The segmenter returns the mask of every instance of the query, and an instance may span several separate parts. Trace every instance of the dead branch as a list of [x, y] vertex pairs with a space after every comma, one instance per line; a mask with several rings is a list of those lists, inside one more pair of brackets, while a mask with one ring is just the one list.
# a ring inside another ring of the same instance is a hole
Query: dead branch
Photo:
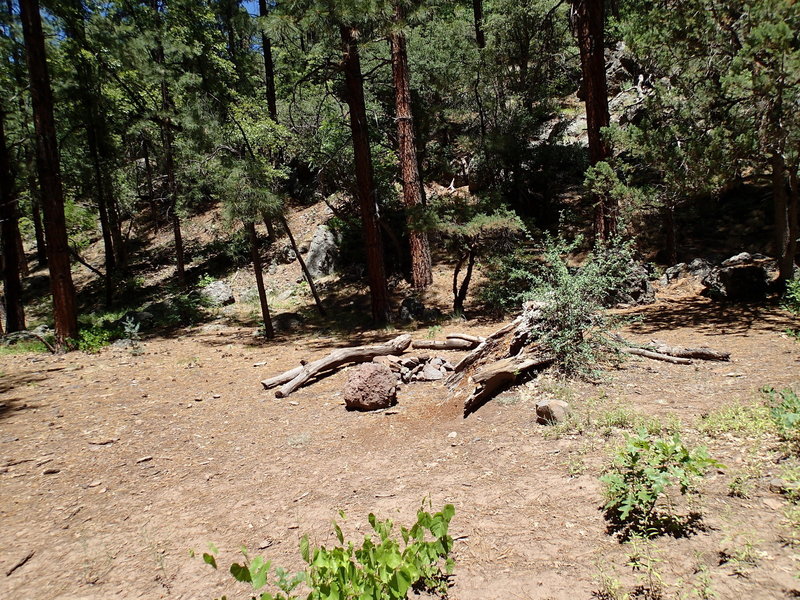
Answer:
[[674, 357], [666, 354], [640, 348], [623, 348], [622, 351], [628, 354], [640, 356], [651, 359], [677, 364], [681, 364], [685, 365], [692, 364], [692, 360], [687, 358]]
[[380, 345], [352, 347], [335, 350], [325, 357], [316, 361], [295, 368], [275, 377], [262, 381], [263, 388], [268, 389], [281, 383], [286, 382], [281, 388], [275, 391], [275, 397], [284, 398], [303, 385], [317, 374], [335, 369], [349, 363], [357, 363], [370, 361], [376, 356], [401, 354], [411, 344], [411, 335], [405, 334]]
[[670, 346], [663, 341], [653, 339], [646, 347], [648, 349], [658, 353], [680, 358], [692, 358], [705, 360], [722, 361], [730, 361], [730, 353], [716, 350], [708, 347], [692, 347]]
[[475, 348], [480, 342], [476, 339], [475, 341], [471, 341], [459, 338], [450, 338], [444, 341], [430, 340], [417, 340], [412, 342], [412, 347], [415, 349], [434, 349], [457, 350], [466, 350]]

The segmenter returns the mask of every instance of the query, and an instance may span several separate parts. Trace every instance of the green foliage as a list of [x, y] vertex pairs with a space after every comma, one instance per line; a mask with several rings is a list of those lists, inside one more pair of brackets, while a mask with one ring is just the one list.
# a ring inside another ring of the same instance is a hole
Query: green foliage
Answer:
[[762, 390], [768, 395], [772, 404], [770, 411], [770, 415], [775, 422], [782, 437], [789, 441], [794, 441], [800, 439], [800, 397], [790, 388], [786, 388], [780, 391], [767, 387]]
[[9, 344], [0, 344], [0, 356], [33, 353], [43, 353], [48, 352], [47, 347], [40, 340], [24, 340]]
[[[720, 463], [710, 458], [705, 448], [701, 447], [691, 450], [684, 445], [678, 433], [669, 438], [653, 438], [643, 429], [635, 435], [626, 436], [625, 445], [619, 449], [611, 466], [600, 479], [604, 487], [606, 516], [608, 520], [632, 533], [660, 533], [668, 527], [676, 525], [677, 519], [667, 495], [671, 488], [677, 488], [682, 496], [693, 490], [695, 480], [711, 467], [721, 467]], [[659, 503], [665, 497], [668, 501], [666, 507], [659, 507]]]
[[539, 265], [534, 259], [529, 252], [522, 248], [517, 248], [510, 252], [499, 253], [487, 259], [482, 270], [485, 280], [481, 285], [478, 292], [478, 298], [490, 308], [502, 313], [517, 311], [525, 300], [536, 280], [535, 273]]
[[[452, 571], [453, 561], [449, 556], [454, 541], [448, 534], [449, 524], [455, 512], [453, 505], [445, 505], [442, 511], [433, 514], [421, 509], [417, 514], [417, 522], [409, 529], [401, 526], [399, 539], [393, 535], [394, 525], [391, 520], [380, 521], [373, 514], [369, 514], [369, 523], [377, 537], [367, 535], [359, 547], [345, 540], [341, 528], [334, 522], [334, 532], [341, 545], [331, 548], [311, 546], [307, 535], [300, 540], [300, 553], [307, 566], [305, 571], [291, 575], [260, 557], [250, 559], [244, 551], [245, 559], [243, 564], [234, 563], [229, 570], [237, 581], [249, 583], [260, 600], [294, 600], [300, 597], [292, 593], [302, 583], [310, 589], [305, 600], [365, 600], [404, 599], [412, 589], [424, 589], [446, 596], [447, 588], [446, 575]], [[215, 548], [211, 547], [211, 553], [203, 553], [203, 561], [216, 569]], [[276, 588], [276, 592], [261, 591], [268, 586]]]
[[703, 416], [698, 424], [698, 431], [712, 437], [720, 437], [728, 433], [743, 437], [757, 438], [774, 430], [774, 424], [770, 417], [770, 409], [762, 403], [748, 403], [746, 404], [738, 404], [722, 407]]
[[800, 315], [800, 276], [798, 276], [786, 282], [786, 289], [783, 298], [783, 306], [795, 315]]
[[542, 335], [538, 340], [555, 355], [557, 365], [567, 375], [591, 375], [601, 356], [612, 350], [616, 346], [607, 334], [615, 321], [601, 309], [619, 292], [630, 273], [633, 263], [631, 243], [622, 243], [594, 248], [579, 268], [571, 268], [567, 261], [567, 255], [578, 247], [580, 238], [571, 243], [547, 238], [542, 269], [533, 277], [533, 288], [527, 297], [540, 303], [543, 317]]
[[97, 353], [104, 347], [110, 344], [114, 339], [118, 339], [122, 334], [122, 328], [108, 329], [100, 325], [96, 325], [88, 328], [84, 328], [79, 331], [79, 336], [75, 344], [78, 350], [91, 354]]

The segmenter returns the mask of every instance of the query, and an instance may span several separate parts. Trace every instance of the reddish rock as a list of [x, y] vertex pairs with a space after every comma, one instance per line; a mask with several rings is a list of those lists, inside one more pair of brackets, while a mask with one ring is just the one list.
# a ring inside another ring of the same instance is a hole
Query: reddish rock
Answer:
[[349, 376], [344, 388], [343, 395], [347, 408], [366, 411], [387, 408], [393, 405], [396, 401], [396, 390], [397, 380], [391, 369], [386, 365], [372, 362], [360, 365], [350, 370]]

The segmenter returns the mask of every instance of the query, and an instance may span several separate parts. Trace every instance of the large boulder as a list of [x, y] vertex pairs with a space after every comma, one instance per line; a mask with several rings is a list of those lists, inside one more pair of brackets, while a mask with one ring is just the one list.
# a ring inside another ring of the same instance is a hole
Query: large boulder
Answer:
[[344, 387], [343, 396], [348, 409], [368, 411], [391, 407], [396, 401], [396, 392], [397, 380], [395, 375], [387, 365], [372, 362], [362, 364], [350, 370], [350, 374]]
[[722, 300], [743, 301], [761, 300], [765, 297], [769, 289], [770, 277], [767, 264], [762, 260], [743, 252], [723, 261], [720, 267], [712, 270], [701, 280], [705, 287], [704, 294], [709, 297]]
[[655, 291], [650, 280], [650, 275], [645, 267], [640, 263], [634, 263], [631, 267], [628, 275], [614, 299], [617, 304], [638, 305], [643, 305], [655, 303]]
[[223, 281], [214, 281], [200, 289], [200, 296], [207, 305], [214, 307], [218, 307], [228, 305], [235, 302], [232, 289], [228, 284]]
[[327, 226], [319, 225], [316, 230], [309, 246], [308, 252], [305, 258], [306, 265], [312, 278], [317, 278], [332, 274], [334, 271], [338, 257], [338, 248], [335, 235]]

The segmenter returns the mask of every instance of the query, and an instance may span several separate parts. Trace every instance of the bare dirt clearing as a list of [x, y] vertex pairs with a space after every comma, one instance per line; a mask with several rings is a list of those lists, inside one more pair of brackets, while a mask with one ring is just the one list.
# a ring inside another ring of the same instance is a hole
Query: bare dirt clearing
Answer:
[[[464, 420], [461, 401], [449, 399], [441, 383], [413, 383], [400, 389], [396, 408], [376, 413], [346, 412], [340, 394], [346, 374], [334, 373], [278, 401], [258, 381], [337, 347], [389, 340], [397, 332], [380, 332], [348, 338], [294, 337], [263, 345], [253, 343], [252, 329], [217, 326], [188, 329], [178, 338], [147, 340], [142, 356], [111, 347], [98, 354], [0, 356], [0, 512], [2, 516], [0, 596], [7, 598], [210, 598], [235, 591], [225, 573], [216, 574], [187, 552], [215, 542], [227, 567], [243, 545], [289, 568], [301, 568], [297, 542], [304, 532], [316, 543], [334, 543], [330, 522], [341, 508], [349, 515], [343, 529], [352, 538], [366, 532], [368, 512], [409, 524], [424, 497], [430, 498], [435, 509], [453, 502], [456, 570], [450, 598], [587, 598], [602, 591], [601, 572], [618, 578], [630, 589], [640, 578], [627, 567], [629, 549], [607, 534], [598, 479], [625, 426], [556, 435], [536, 422], [535, 401], [544, 394], [568, 396], [579, 419], [618, 407], [662, 420], [680, 419], [685, 440], [704, 443], [727, 468], [707, 475], [694, 502], [704, 515], [702, 530], [685, 538], [660, 538], [653, 542], [666, 598], [699, 590], [707, 577], [719, 598], [779, 598], [800, 595], [796, 555], [785, 520], [786, 500], [769, 489], [769, 480], [780, 474], [774, 440], [703, 436], [695, 429], [703, 415], [737, 402], [759, 403], [761, 386], [800, 388], [800, 345], [780, 332], [798, 323], [779, 309], [718, 305], [689, 295], [637, 310], [643, 319], [622, 331], [631, 340], [645, 342], [654, 337], [682, 345], [705, 345], [732, 352], [731, 363], [698, 362], [687, 367], [632, 358], [600, 384], [562, 384], [546, 378], [502, 395]], [[727, 495], [735, 471], [760, 464], [749, 499]], [[439, 335], [459, 331], [482, 335], [495, 330], [496, 324], [445, 325]], [[725, 555], [747, 548], [754, 559], [742, 575]], [[465, 353], [442, 351], [440, 355], [456, 359]]]

